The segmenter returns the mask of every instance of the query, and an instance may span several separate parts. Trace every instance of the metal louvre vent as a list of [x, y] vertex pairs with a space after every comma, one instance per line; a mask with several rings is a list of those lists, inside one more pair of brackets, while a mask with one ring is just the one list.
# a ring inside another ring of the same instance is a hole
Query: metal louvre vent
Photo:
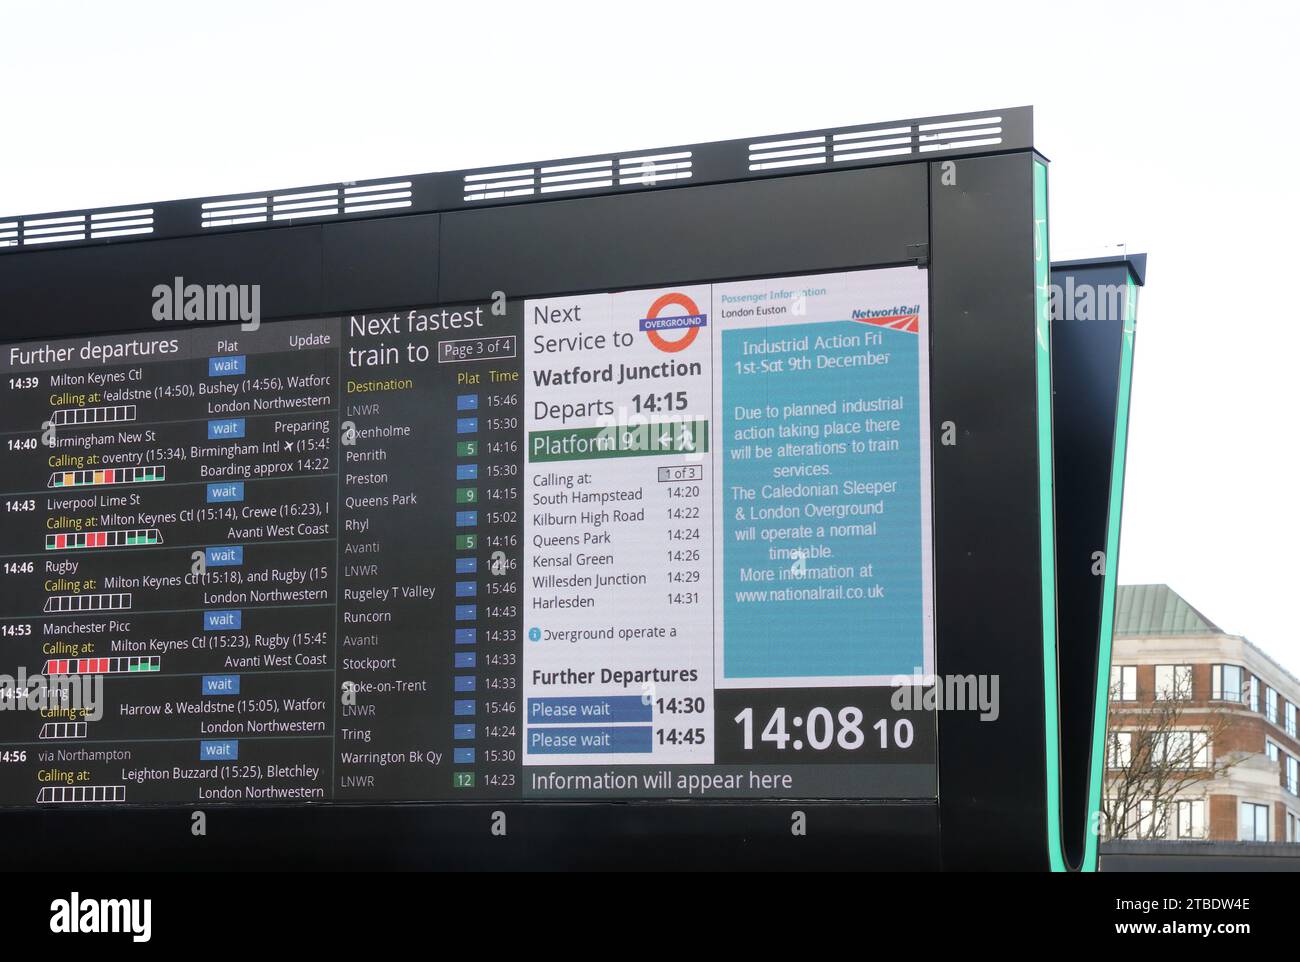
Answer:
[[339, 213], [339, 188], [272, 195], [270, 217], [275, 221], [335, 216]]
[[690, 151], [625, 157], [619, 158], [619, 186], [630, 185], [654, 186], [661, 181], [687, 179], [692, 176], [692, 154]]
[[90, 212], [24, 219], [0, 223], [0, 247], [11, 247], [93, 240], [153, 233], [153, 210], [149, 208]]
[[653, 187], [662, 182], [691, 178], [692, 174], [692, 154], [689, 150], [654, 154], [639, 154], [607, 159], [591, 159], [534, 167], [468, 174], [463, 177], [463, 201], [471, 202], [584, 190], [607, 189], [615, 187]]
[[266, 222], [269, 211], [269, 197], [263, 196], [232, 200], [204, 202], [201, 206], [201, 228]]
[[343, 194], [343, 213], [348, 214], [372, 211], [397, 209], [411, 207], [413, 200], [412, 181], [406, 181], [356, 185], [344, 185]]
[[827, 135], [753, 143], [749, 144], [749, 170], [754, 171], [819, 165], [827, 162]]
[[463, 201], [467, 202], [530, 195], [536, 193], [536, 172], [534, 168], [521, 168], [511, 170], [465, 175], [463, 179], [464, 185]]
[[757, 171], [814, 166], [823, 164], [871, 160], [939, 151], [994, 146], [1002, 143], [1001, 116], [983, 117], [918, 124], [889, 126], [880, 125], [839, 133], [753, 143], [749, 144], [749, 171]]
[[90, 239], [149, 234], [153, 233], [153, 208], [98, 212], [90, 214]]
[[833, 135], [832, 153], [834, 161], [839, 162], [862, 160], [880, 157], [911, 154], [913, 147], [913, 129], [909, 127], [894, 127], [879, 129], [871, 129]]
[[548, 193], [597, 188], [606, 188], [613, 185], [613, 166], [611, 160], [602, 160], [559, 165], [543, 166], [540, 170], [540, 193]]
[[412, 181], [357, 185], [347, 184], [337, 187], [205, 202], [201, 206], [201, 226], [205, 228], [328, 217], [344, 214], [409, 207], [412, 203]]
[[22, 243], [26, 245], [86, 240], [86, 214], [23, 220], [22, 225]]
[[972, 119], [922, 124], [917, 126], [920, 152], [928, 152], [998, 145], [1002, 143], [1001, 116], [991, 116]]

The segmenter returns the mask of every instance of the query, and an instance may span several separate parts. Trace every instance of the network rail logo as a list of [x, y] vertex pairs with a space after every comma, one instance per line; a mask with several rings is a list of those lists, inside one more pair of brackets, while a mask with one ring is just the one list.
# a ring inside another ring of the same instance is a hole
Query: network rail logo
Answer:
[[858, 322], [887, 328], [915, 333], [919, 333], [919, 322], [920, 304], [908, 306], [896, 306], [880, 309], [856, 309], [852, 312], [851, 319]]

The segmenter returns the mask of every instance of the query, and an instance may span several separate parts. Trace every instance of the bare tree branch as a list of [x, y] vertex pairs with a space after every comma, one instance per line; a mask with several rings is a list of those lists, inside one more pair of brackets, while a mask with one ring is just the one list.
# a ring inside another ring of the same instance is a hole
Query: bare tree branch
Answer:
[[1223, 704], [1211, 701], [1193, 701], [1189, 680], [1187, 685], [1138, 702], [1121, 701], [1121, 685], [1111, 686], [1108, 724], [1106, 789], [1102, 802], [1102, 831], [1105, 838], [1163, 838], [1174, 829], [1175, 803], [1191, 794], [1191, 790], [1224, 775], [1244, 758], [1244, 753], [1218, 751], [1222, 737], [1235, 721], [1232, 711]]

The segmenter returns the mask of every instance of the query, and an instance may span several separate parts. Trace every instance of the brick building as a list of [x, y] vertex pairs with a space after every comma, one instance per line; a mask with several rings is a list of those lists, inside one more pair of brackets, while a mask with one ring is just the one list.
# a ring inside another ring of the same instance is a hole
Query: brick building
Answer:
[[1160, 805], [1147, 798], [1131, 809], [1124, 837], [1300, 842], [1300, 741], [1297, 737], [1300, 681], [1245, 638], [1223, 631], [1166, 585], [1119, 586], [1112, 661], [1107, 780], [1108, 798], [1119, 796], [1121, 779], [1129, 781], [1131, 797], [1140, 797], [1147, 780], [1127, 773], [1164, 765], [1193, 769], [1193, 777], [1176, 774], [1181, 783], [1170, 804]]

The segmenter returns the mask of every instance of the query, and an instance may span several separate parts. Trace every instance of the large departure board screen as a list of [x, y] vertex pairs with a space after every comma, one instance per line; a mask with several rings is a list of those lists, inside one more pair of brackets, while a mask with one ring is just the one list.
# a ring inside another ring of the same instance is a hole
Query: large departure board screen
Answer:
[[933, 798], [936, 794], [935, 718], [918, 696], [934, 666], [927, 271], [904, 267], [539, 298], [520, 297], [244, 325], [206, 323], [202, 290], [173, 292], [199, 319], [163, 321], [145, 332], [4, 344], [0, 642], [0, 805], [15, 806], [640, 798]]

